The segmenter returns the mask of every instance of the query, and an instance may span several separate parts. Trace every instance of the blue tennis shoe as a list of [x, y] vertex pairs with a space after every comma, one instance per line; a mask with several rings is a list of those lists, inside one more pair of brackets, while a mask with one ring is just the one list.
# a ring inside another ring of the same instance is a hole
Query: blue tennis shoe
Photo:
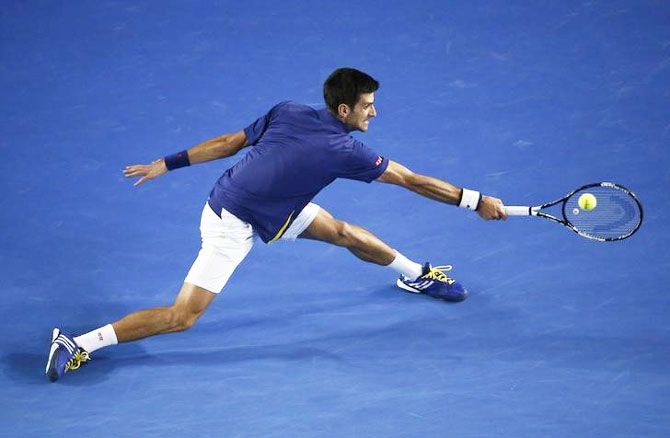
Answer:
[[396, 281], [398, 287], [409, 292], [420, 294], [426, 294], [430, 296], [448, 301], [456, 302], [465, 300], [468, 295], [468, 291], [459, 283], [452, 278], [447, 276], [444, 272], [452, 270], [452, 265], [431, 267], [430, 263], [426, 263], [423, 268], [423, 274], [419, 277], [413, 280], [403, 275]]
[[75, 370], [79, 368], [81, 364], [90, 360], [89, 353], [78, 346], [72, 337], [62, 333], [57, 327], [53, 329], [48, 361], [46, 367], [46, 374], [50, 381], [54, 382], [70, 370]]

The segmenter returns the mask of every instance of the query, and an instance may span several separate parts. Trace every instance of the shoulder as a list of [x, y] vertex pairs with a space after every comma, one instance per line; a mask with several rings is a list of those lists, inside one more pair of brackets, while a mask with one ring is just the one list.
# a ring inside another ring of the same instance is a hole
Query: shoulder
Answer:
[[287, 101], [282, 101], [277, 104], [273, 107], [273, 110], [291, 112], [313, 112], [316, 110], [310, 106], [290, 100], [285, 100]]
[[274, 119], [278, 117], [296, 117], [301, 118], [310, 117], [314, 118], [318, 117], [317, 111], [310, 106], [293, 101], [288, 100], [280, 102], [273, 107], [269, 112], [270, 119]]
[[278, 105], [282, 105], [288, 109], [297, 110], [315, 111], [314, 107], [310, 105], [298, 102], [291, 100], [287, 100], [279, 103]]

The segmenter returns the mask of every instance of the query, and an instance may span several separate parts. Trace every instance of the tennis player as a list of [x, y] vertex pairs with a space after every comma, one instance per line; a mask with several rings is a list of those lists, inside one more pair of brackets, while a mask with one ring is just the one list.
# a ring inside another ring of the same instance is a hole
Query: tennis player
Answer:
[[401, 186], [431, 199], [476, 211], [484, 219], [507, 219], [501, 200], [430, 177], [418, 174], [374, 151], [349, 135], [354, 130], [367, 132], [371, 119], [376, 116], [375, 93], [380, 84], [369, 75], [354, 69], [342, 68], [333, 72], [324, 83], [325, 108], [319, 109], [289, 101], [280, 103], [243, 130], [212, 139], [189, 149], [144, 165], [130, 165], [123, 171], [127, 177], [141, 177], [134, 185], [139, 185], [178, 168], [231, 156], [248, 147], [248, 153], [232, 167], [225, 171], [213, 188], [201, 216], [202, 247], [172, 305], [134, 312], [113, 323], [76, 337], [63, 333], [57, 327], [53, 331], [46, 372], [50, 381], [56, 381], [67, 371], [76, 369], [90, 358], [90, 353], [107, 346], [165, 333], [183, 331], [191, 327], [205, 311], [259, 238], [266, 243], [299, 238], [318, 240], [346, 248], [361, 260], [387, 267], [398, 274], [397, 286], [406, 291], [450, 301], [463, 301], [468, 295], [466, 288], [444, 273], [452, 267], [423, 265], [407, 258], [365, 229], [336, 219], [324, 209], [311, 201], [322, 189], [340, 177], [367, 182], [377, 181]]

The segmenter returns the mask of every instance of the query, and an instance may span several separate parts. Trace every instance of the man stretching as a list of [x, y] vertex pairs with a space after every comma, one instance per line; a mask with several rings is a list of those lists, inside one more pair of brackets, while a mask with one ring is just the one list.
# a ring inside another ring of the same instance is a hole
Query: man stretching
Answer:
[[342, 68], [333, 72], [324, 83], [325, 108], [317, 109], [293, 102], [281, 102], [242, 131], [220, 136], [184, 151], [155, 161], [150, 164], [127, 166], [124, 172], [127, 177], [140, 177], [135, 186], [156, 178], [169, 170], [231, 156], [250, 146], [248, 153], [222, 175], [213, 188], [201, 216], [202, 247], [172, 305], [136, 311], [113, 323], [76, 337], [54, 330], [45, 374], [53, 382], [90, 359], [89, 352], [121, 342], [128, 342], [154, 335], [185, 330], [191, 327], [205, 311], [259, 238], [265, 243], [300, 238], [318, 240], [346, 248], [361, 260], [387, 267], [399, 274], [398, 287], [409, 292], [425, 294], [449, 301], [461, 301], [467, 297], [467, 289], [444, 273], [452, 266], [421, 265], [407, 258], [365, 229], [336, 219], [325, 210], [311, 201], [322, 189], [339, 177], [368, 182], [376, 181], [398, 185], [431, 199], [476, 211], [484, 219], [507, 219], [501, 200], [430, 177], [414, 173], [405, 167], [380, 155], [349, 135], [354, 130], [367, 131], [371, 119], [375, 117], [374, 94], [380, 84], [369, 75], [354, 69]]

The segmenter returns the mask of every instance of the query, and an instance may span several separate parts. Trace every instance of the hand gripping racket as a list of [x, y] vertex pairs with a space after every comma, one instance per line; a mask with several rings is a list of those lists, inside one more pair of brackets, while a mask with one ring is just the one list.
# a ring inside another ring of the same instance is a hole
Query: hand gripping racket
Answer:
[[[589, 184], [574, 190], [558, 200], [538, 206], [509, 206], [505, 207], [508, 216], [535, 216], [552, 220], [569, 228], [583, 237], [599, 241], [612, 241], [621, 240], [629, 237], [637, 231], [641, 225], [643, 217], [642, 205], [633, 192], [620, 185], [608, 182]], [[579, 205], [579, 197], [585, 194], [592, 194], [598, 200], [594, 209], [582, 209]], [[544, 210], [560, 204], [562, 218], [544, 212]]]

